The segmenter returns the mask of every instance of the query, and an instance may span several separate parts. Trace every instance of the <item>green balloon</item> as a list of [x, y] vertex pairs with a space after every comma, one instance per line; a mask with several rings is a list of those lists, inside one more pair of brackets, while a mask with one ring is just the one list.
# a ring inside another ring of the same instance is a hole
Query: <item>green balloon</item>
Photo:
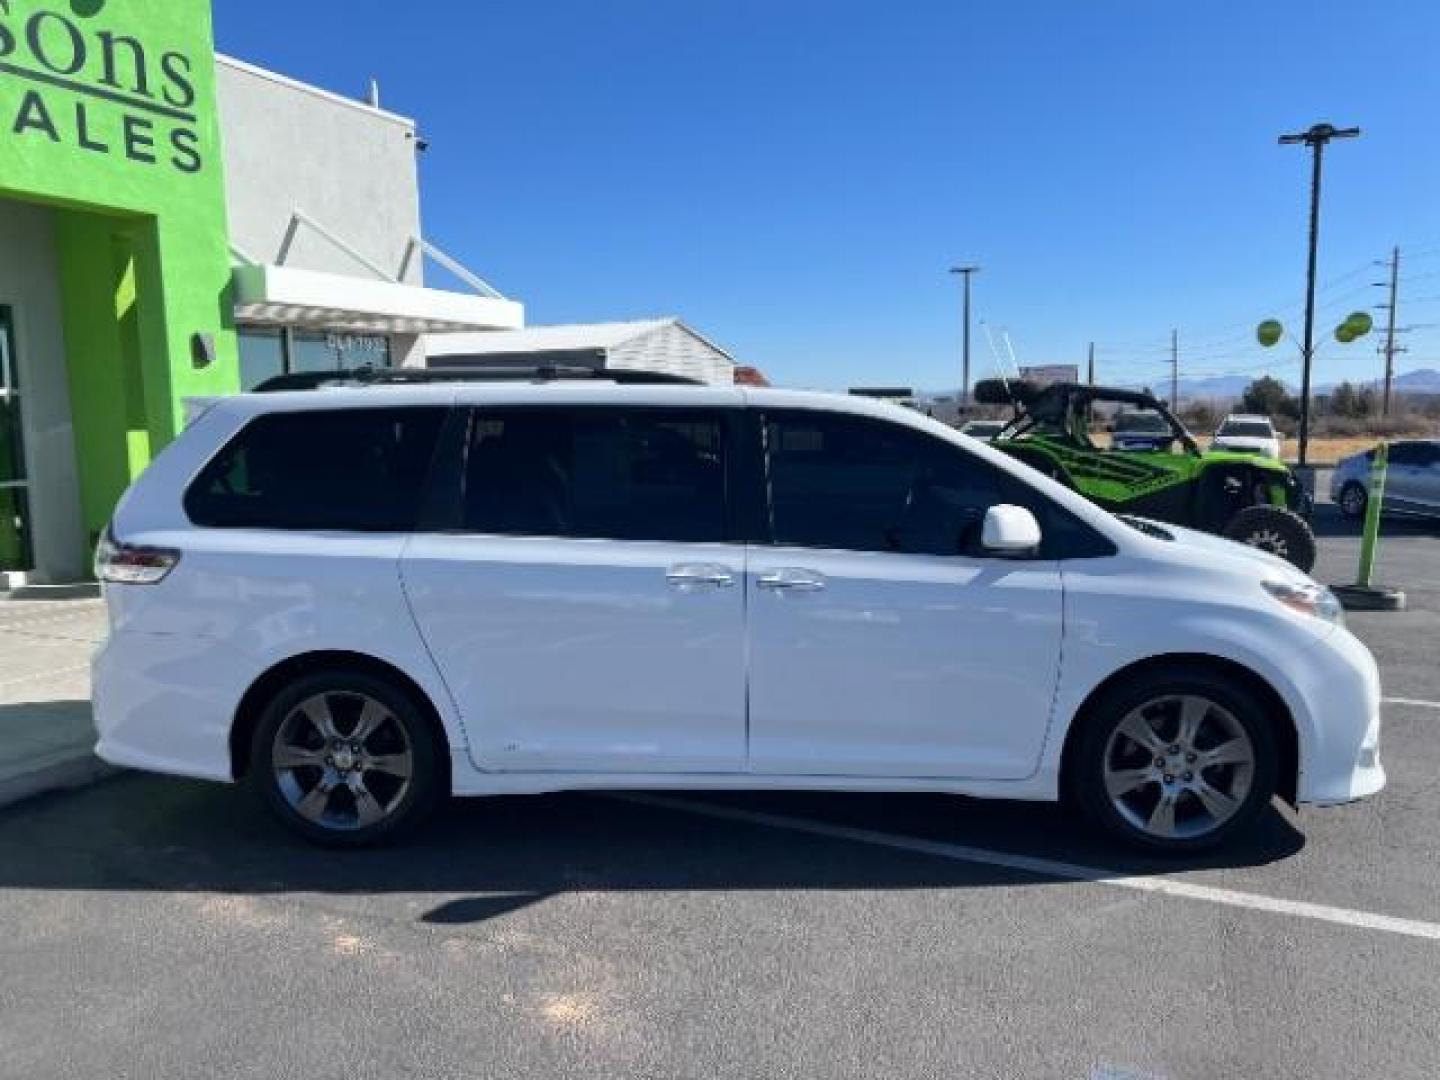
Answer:
[[1258, 326], [1256, 332], [1257, 341], [1261, 346], [1270, 347], [1278, 343], [1283, 335], [1283, 326], [1278, 320], [1271, 319], [1261, 322]]
[[1351, 312], [1344, 322], [1354, 333], [1356, 337], [1362, 336], [1370, 332], [1373, 327], [1373, 319], [1369, 313], [1362, 311]]
[[1335, 339], [1341, 343], [1347, 344], [1354, 341], [1358, 336], [1348, 322], [1339, 325], [1334, 332]]

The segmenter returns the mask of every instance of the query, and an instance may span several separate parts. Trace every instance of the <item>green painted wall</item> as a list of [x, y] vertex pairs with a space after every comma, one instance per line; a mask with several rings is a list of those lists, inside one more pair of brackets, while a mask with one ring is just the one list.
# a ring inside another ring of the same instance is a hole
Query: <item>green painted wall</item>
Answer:
[[[61, 271], [65, 343], [85, 523], [92, 533], [102, 528], [122, 490], [182, 424], [183, 397], [232, 392], [240, 386], [229, 289], [231, 277], [215, 89], [214, 53], [208, 0], [0, 0], [0, 196], [40, 201], [54, 206]], [[218, 360], [202, 370], [192, 364], [191, 339], [194, 334], [214, 334]]]

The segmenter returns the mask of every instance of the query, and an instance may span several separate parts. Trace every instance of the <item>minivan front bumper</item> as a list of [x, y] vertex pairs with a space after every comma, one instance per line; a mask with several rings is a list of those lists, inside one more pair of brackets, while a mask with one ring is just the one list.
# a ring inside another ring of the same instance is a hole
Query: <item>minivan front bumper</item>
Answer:
[[1301, 758], [1297, 789], [1297, 802], [1315, 805], [1338, 805], [1377, 794], [1387, 781], [1379, 756], [1381, 691], [1378, 667], [1369, 650], [1350, 631], [1340, 628], [1323, 639], [1306, 658], [1307, 681], [1302, 691], [1310, 714], [1301, 736]]

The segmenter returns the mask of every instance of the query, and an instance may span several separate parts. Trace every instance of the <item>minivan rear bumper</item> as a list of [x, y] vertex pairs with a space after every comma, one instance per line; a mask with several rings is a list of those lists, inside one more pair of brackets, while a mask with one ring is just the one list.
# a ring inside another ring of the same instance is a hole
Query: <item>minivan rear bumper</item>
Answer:
[[228, 736], [236, 707], [244, 688], [229, 685], [234, 680], [214, 658], [218, 642], [202, 637], [114, 630], [95, 655], [92, 665], [94, 719], [99, 738], [94, 752], [103, 760], [118, 766], [208, 780], [232, 781]]

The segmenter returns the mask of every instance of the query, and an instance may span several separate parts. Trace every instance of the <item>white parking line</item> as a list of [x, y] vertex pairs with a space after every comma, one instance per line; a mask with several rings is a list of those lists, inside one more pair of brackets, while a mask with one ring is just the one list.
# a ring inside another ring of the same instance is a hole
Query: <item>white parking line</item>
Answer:
[[1000, 867], [1041, 876], [1104, 885], [1195, 900], [1440, 942], [1440, 924], [1195, 884], [1163, 876], [1126, 876], [1104, 869], [974, 847], [828, 823], [815, 820], [721, 806], [666, 796], [628, 793], [611, 796], [616, 799], [713, 818], [890, 848], [952, 860]]
[[1397, 697], [1384, 697], [1381, 704], [1387, 704], [1426, 708], [1436, 709], [1440, 709], [1440, 702], [1417, 699]]

